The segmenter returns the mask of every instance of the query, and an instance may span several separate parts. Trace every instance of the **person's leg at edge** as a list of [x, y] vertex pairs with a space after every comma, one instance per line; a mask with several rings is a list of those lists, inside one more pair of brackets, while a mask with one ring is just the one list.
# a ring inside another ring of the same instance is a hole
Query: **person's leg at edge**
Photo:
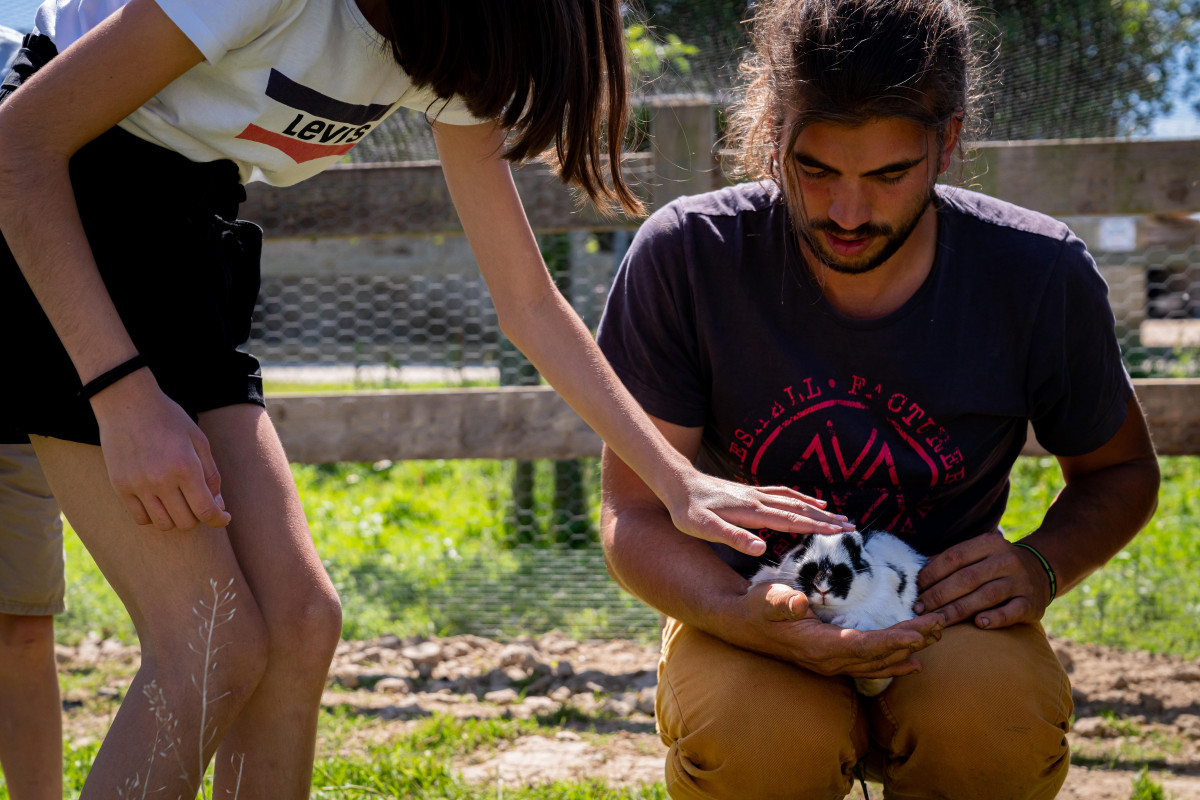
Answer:
[[[142, 664], [91, 770], [82, 798], [111, 797], [116, 790], [141, 785], [164, 787], [166, 795], [194, 796], [204, 767], [219, 744], [230, 754], [218, 759], [214, 796], [297, 798], [308, 797], [317, 706], [311, 686], [323, 682], [340, 629], [340, 606], [314, 552], [283, 456], [262, 407], [240, 404], [201, 415], [222, 475], [222, 492], [234, 522], [226, 529], [163, 533], [134, 523], [110, 486], [99, 448], [40, 437], [34, 440], [46, 472], [69, 520], [130, 612], [142, 646]], [[295, 679], [291, 693], [284, 697], [277, 685]], [[244, 762], [227, 763], [232, 755], [244, 756]], [[205, 620], [214, 633], [209, 642]]]
[[62, 613], [64, 591], [62, 525], [59, 509], [27, 440], [19, 443], [11, 430], [0, 430], [0, 765], [11, 800], [62, 800], [62, 714], [55, 655], [53, 614]]
[[669, 748], [666, 765], [667, 791], [674, 800], [805, 798], [813, 800], [843, 798], [852, 787], [852, 769], [867, 749], [867, 721], [850, 680], [824, 677], [790, 664], [738, 648], [669, 618], [664, 629], [656, 710], [660, 736]]
[[1073, 707], [1069, 679], [1050, 646], [1040, 625], [1023, 625], [987, 632], [967, 622], [946, 628], [941, 641], [918, 655], [925, 669], [920, 673], [899, 678], [871, 705], [871, 748], [883, 750], [887, 763], [883, 776], [887, 798], [970, 797], [980, 800], [1041, 800], [1055, 797], [1069, 769], [1068, 726]]
[[11, 800], [59, 800], [63, 797], [62, 782], [62, 739], [61, 704], [55, 658], [53, 617], [48, 615], [31, 616], [0, 613], [0, 764]]
[[[218, 790], [240, 788], [241, 797], [307, 798], [311, 781], [320, 699], [341, 631], [341, 605], [313, 544], [284, 451], [264, 409], [246, 403], [200, 414], [200, 424], [210, 441], [222, 480], [222, 492], [233, 519], [230, 528], [231, 543], [270, 632], [267, 671], [220, 747], [215, 765]], [[235, 769], [245, 759], [240, 777]], [[253, 449], [237, 446], [252, 441]], [[269, 538], [261, 532], [276, 529]]]

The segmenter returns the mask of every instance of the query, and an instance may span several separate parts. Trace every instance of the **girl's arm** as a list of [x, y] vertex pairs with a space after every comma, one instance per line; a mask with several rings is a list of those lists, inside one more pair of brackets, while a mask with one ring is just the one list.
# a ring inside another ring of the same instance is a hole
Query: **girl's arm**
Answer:
[[762, 554], [765, 544], [744, 528], [766, 528], [798, 532], [838, 532], [851, 527], [844, 518], [823, 512], [824, 503], [781, 487], [761, 489], [708, 476], [695, 469], [690, 460], [669, 444], [613, 372], [586, 327], [557, 290], [543, 262], [519, 198], [508, 163], [501, 158], [504, 133], [493, 125], [455, 126], [434, 123], [434, 134], [449, 190], [496, 307], [501, 328], [573, 408], [665, 504], [676, 527], [694, 537], [724, 543], [751, 555]]
[[[84, 383], [137, 354], [100, 277], [78, 213], [68, 172], [68, 161], [78, 149], [117, 123], [181, 74], [203, 60], [201, 54], [152, 0], [132, 0], [32, 77], [0, 107], [0, 229]], [[196, 527], [198, 520], [216, 528], [229, 522], [219, 495], [219, 476], [203, 435], [182, 409], [161, 393], [151, 372], [143, 368], [95, 395], [91, 402], [99, 423], [104, 454], [112, 482], [137, 521], [163, 529]], [[130, 164], [131, 180], [136, 180], [138, 165]], [[162, 298], [161, 302], [186, 302], [186, 298]]]

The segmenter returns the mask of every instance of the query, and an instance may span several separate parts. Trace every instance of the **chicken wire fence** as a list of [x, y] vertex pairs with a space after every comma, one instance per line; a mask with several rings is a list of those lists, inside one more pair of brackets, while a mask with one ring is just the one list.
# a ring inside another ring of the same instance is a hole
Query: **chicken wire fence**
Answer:
[[[519, 385], [538, 381], [526, 362], [505, 341], [465, 241], [458, 236], [397, 237], [387, 271], [373, 274], [306, 274], [301, 258], [265, 275], [250, 348], [264, 359], [268, 378], [295, 381], [329, 381], [351, 387]], [[1018, 139], [1149, 135], [1159, 120], [1186, 111], [1191, 91], [1195, 11], [1185, 3], [1162, 2], [1143, 16], [1120, 10], [1131, 5], [1079, 0], [1075, 2], [994, 2], [985, 29], [990, 95], [979, 105], [995, 138]], [[607, 575], [596, 539], [598, 467], [594, 461], [545, 463], [509, 462], [502, 467], [502, 498], [463, 495], [460, 502], [477, 510], [480, 536], [502, 542], [507, 567], [478, 556], [455, 562], [452, 586], [436, 597], [440, 623], [450, 629], [490, 634], [564, 627], [583, 634], [623, 635], [653, 630], [658, 616], [621, 593]], [[1134, 376], [1200, 376], [1200, 224], [1194, 216], [1175, 216], [1075, 218], [1068, 220], [1089, 243], [1109, 284], [1122, 348]], [[639, 103], [669, 102], [671, 96], [701, 94], [711, 100], [719, 135], [745, 36], [746, 2], [701, 1], [651, 4], [648, 28], [633, 28], [629, 37], [636, 59]], [[539, 241], [561, 289], [591, 328], [597, 324], [611, 279], [630, 238], [631, 230], [542, 234]], [[351, 152], [355, 162], [429, 161], [437, 156], [422, 115], [401, 112]], [[366, 582], [341, 583], [343, 591], [403, 595], [404, 589], [372, 573]], [[1186, 117], [1174, 135], [1198, 136], [1200, 128]], [[439, 520], [428, 521], [435, 538]]]
[[[501, 334], [488, 294], [464, 238], [445, 234], [431, 218], [433, 234], [380, 237], [332, 236], [275, 238], [268, 227], [262, 288], [247, 349], [262, 360], [269, 393], [310, 387], [346, 391], [381, 388], [528, 385], [539, 378]], [[567, 628], [580, 635], [631, 635], [655, 629], [658, 616], [621, 593], [607, 575], [597, 540], [598, 465], [589, 460], [556, 463], [490, 462], [480, 469], [490, 476], [486, 489], [465, 489], [454, 497], [455, 523], [437, 515], [406, 521], [412, 536], [429, 541], [429, 560], [443, 576], [421, 595], [382, 550], [374, 563], [338, 566], [339, 553], [326, 553], [351, 617], [362, 598], [388, 598], [395, 619], [404, 619], [408, 605], [423, 605], [440, 630], [494, 634]], [[994, 140], [1164, 135], [1200, 137], [1192, 102], [1196, 96], [1196, 5], [1188, 0], [1117, 3], [1106, 0], [991, 0], [980, 24], [989, 93], [978, 107], [988, 124], [985, 136]], [[1167, 215], [1075, 218], [1067, 220], [1088, 243], [1108, 281], [1123, 353], [1134, 376], [1193, 377], [1200, 375], [1200, 215]], [[697, 94], [711, 100], [718, 137], [736, 82], [736, 65], [746, 43], [744, 20], [755, 8], [744, 0], [669, 0], [648, 3], [643, 17], [631, 18], [628, 32], [639, 108]], [[610, 282], [636, 226], [539, 235], [539, 243], [561, 289], [592, 330], [598, 322]], [[400, 110], [351, 151], [348, 160], [360, 164], [434, 161], [437, 153], [423, 115]], [[355, 515], [355, 506], [329, 511], [367, 543], [393, 521], [384, 514]], [[0, 21], [27, 31], [35, 2], [0, 0]], [[353, 219], [332, 207], [321, 227], [353, 229]], [[631, 138], [630, 149], [650, 149], [651, 140]], [[409, 230], [423, 227], [419, 206]], [[386, 475], [391, 464], [370, 466]]]

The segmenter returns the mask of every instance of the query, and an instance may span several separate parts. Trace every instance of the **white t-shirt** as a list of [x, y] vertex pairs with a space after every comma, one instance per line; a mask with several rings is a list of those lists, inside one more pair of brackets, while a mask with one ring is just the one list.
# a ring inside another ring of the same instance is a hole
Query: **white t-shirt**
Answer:
[[[207, 59], [183, 75], [119, 124], [132, 134], [180, 153], [194, 161], [233, 160], [239, 165], [242, 181], [261, 180], [280, 186], [295, 184], [338, 162], [351, 148], [399, 106], [428, 112], [430, 118], [451, 124], [478, 124], [460, 98], [440, 99], [429, 89], [417, 90], [393, 58], [385, 41], [368, 23], [353, 0], [156, 0], [161, 8]], [[36, 30], [48, 36], [61, 52], [129, 0], [47, 0], [37, 11]]]

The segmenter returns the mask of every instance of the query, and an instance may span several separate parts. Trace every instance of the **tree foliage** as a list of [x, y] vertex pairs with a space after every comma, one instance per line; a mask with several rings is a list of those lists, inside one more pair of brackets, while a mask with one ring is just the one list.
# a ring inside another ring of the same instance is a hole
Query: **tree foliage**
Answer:
[[[1145, 132], [1154, 118], [1172, 110], [1174, 102], [1195, 102], [1200, 96], [1200, 79], [1197, 75], [1197, 41], [1200, 37], [1200, 0], [981, 0], [976, 3], [981, 20], [980, 39], [984, 52], [987, 98], [980, 110], [990, 122], [988, 137], [999, 139], [1057, 138], [1115, 136]], [[754, 0], [645, 0], [644, 10], [651, 32], [662, 41], [672, 33], [682, 42], [698, 46], [700, 53], [689, 57], [690, 72], [668, 76], [660, 90], [720, 93], [733, 84], [738, 60], [747, 43], [746, 19], [753, 15]]]
[[991, 69], [990, 138], [1012, 139], [1114, 136], [1145, 132], [1154, 118], [1170, 110], [1181, 89], [1185, 100], [1196, 96], [1196, 39], [1200, 29], [1196, 19], [1200, 4], [1192, 0], [992, 0], [987, 17], [996, 27], [998, 49]]

